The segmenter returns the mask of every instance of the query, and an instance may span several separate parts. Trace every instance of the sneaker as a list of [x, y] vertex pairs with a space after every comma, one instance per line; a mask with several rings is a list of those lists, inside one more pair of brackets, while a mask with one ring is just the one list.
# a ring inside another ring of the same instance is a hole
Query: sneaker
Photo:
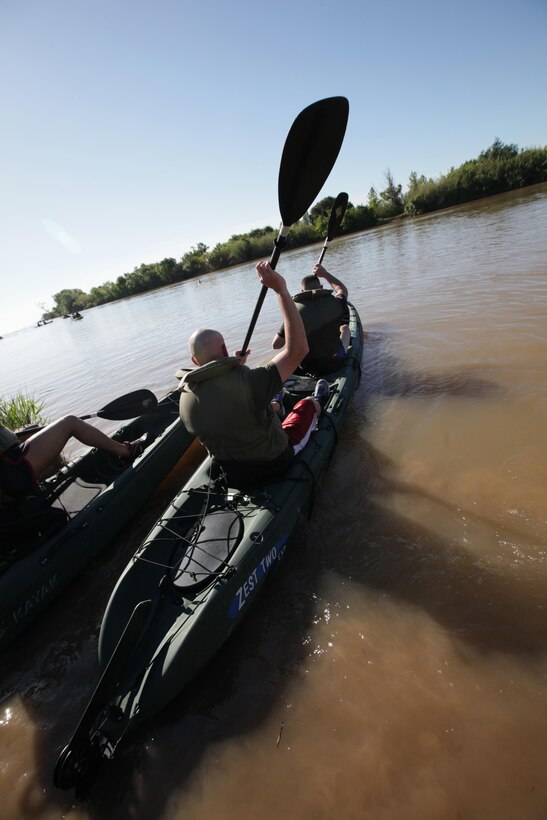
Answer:
[[278, 414], [281, 419], [283, 419], [286, 413], [284, 405], [284, 391], [283, 389], [274, 395], [271, 401], [276, 402], [280, 405], [280, 409]]
[[330, 398], [330, 392], [329, 383], [324, 379], [319, 379], [316, 384], [313, 396], [317, 401], [320, 405], [323, 411], [328, 402]]
[[123, 467], [127, 467], [137, 459], [143, 452], [146, 446], [147, 433], [140, 438], [131, 442], [125, 441], [124, 443], [128, 450], [128, 456], [119, 459]]

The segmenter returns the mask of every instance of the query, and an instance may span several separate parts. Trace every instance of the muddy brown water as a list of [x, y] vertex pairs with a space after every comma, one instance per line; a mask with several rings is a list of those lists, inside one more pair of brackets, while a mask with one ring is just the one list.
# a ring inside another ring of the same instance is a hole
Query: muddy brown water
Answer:
[[[54, 763], [87, 702], [98, 675], [96, 648], [101, 616], [118, 574], [181, 482], [184, 466], [170, 476], [126, 530], [0, 659], [0, 781], [2, 818], [276, 818], [457, 819], [536, 820], [547, 816], [547, 609], [547, 425], [547, 185], [487, 199], [425, 218], [404, 221], [332, 243], [324, 263], [348, 285], [367, 332], [362, 379], [334, 457], [318, 491], [313, 517], [299, 526], [284, 559], [246, 621], [198, 679], [122, 749], [84, 800], [56, 790], [51, 780]], [[258, 293], [252, 265], [85, 313], [83, 323], [56, 322], [6, 336], [0, 351], [0, 371], [4, 393], [26, 386], [45, 398], [48, 415], [89, 411], [138, 386], [152, 387], [158, 394], [173, 384], [175, 368], [189, 362], [184, 342], [194, 326], [206, 323], [224, 329], [230, 349], [240, 346]], [[267, 299], [251, 344], [254, 361], [264, 360], [279, 320], [274, 299]], [[293, 289], [318, 256], [319, 247], [284, 255], [279, 266]]]

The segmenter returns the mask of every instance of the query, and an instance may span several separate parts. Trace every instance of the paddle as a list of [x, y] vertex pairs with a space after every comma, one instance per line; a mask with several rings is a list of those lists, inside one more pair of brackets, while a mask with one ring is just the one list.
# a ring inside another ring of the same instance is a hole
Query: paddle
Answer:
[[[282, 222], [270, 261], [271, 267], [275, 269], [291, 225], [300, 219], [308, 209], [323, 186], [337, 158], [344, 138], [349, 112], [349, 103], [345, 97], [332, 97], [315, 102], [303, 110], [294, 121], [285, 142], [280, 165], [278, 184], [278, 199]], [[268, 288], [263, 285], [241, 350], [245, 355]]]
[[131, 656], [146, 623], [151, 605], [151, 600], [143, 600], [136, 605], [94, 691], [71, 739], [62, 751], [57, 761], [53, 776], [54, 785], [61, 789], [67, 790], [78, 784], [86, 774], [86, 770], [98, 761], [94, 758], [89, 736], [99, 712], [108, 704], [113, 688], [117, 683], [125, 665]]
[[321, 264], [327, 249], [330, 241], [334, 238], [339, 229], [345, 213], [348, 202], [348, 194], [344, 192], [340, 192], [336, 198], [332, 206], [328, 226], [327, 233], [321, 253], [317, 264]]
[[151, 411], [157, 406], [158, 402], [156, 396], [150, 391], [146, 389], [140, 389], [124, 395], [114, 400], [101, 409], [94, 413], [79, 417], [84, 420], [96, 417], [112, 420], [124, 420], [129, 418], [133, 418]]
[[[112, 420], [123, 420], [133, 418], [150, 412], [156, 408], [158, 404], [156, 396], [150, 391], [146, 389], [142, 389], [126, 394], [111, 402], [95, 413], [85, 415], [78, 418], [85, 420], [96, 417]], [[15, 432], [20, 441], [24, 441], [30, 436], [42, 429], [44, 425], [32, 424], [16, 430]]]

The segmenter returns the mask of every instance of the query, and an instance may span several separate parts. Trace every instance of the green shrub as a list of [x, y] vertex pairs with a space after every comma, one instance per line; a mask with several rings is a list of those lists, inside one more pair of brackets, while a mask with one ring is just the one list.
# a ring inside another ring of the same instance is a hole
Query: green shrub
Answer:
[[451, 168], [447, 174], [442, 175], [436, 180], [427, 180], [422, 176], [419, 180], [415, 173], [411, 175], [411, 183], [405, 199], [405, 213], [412, 215], [429, 212], [463, 203], [487, 196], [547, 181], [547, 147], [527, 149], [518, 152], [516, 145], [505, 145], [497, 138], [492, 146], [480, 154], [479, 158], [467, 161], [457, 168]]
[[12, 431], [32, 424], [45, 425], [47, 422], [42, 412], [45, 403], [20, 392], [16, 395], [9, 398], [0, 397], [0, 423]]

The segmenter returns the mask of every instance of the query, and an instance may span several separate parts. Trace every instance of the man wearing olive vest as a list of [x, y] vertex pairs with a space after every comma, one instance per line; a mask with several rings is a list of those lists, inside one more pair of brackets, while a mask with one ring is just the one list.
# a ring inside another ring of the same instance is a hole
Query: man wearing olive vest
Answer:
[[221, 466], [234, 486], [272, 479], [284, 473], [294, 456], [305, 445], [316, 426], [318, 417], [329, 396], [329, 387], [325, 380], [318, 380], [314, 396], [300, 400], [282, 422], [276, 410], [282, 409], [282, 384], [294, 371], [308, 351], [305, 331], [296, 306], [289, 293], [284, 278], [266, 262], [261, 262], [255, 267], [261, 283], [276, 293], [283, 318], [286, 345], [266, 366], [250, 368], [245, 364], [249, 351], [238, 351], [232, 356], [228, 355], [223, 336], [218, 331], [206, 328], [197, 329], [190, 338], [189, 345], [192, 361], [197, 367], [182, 378], [180, 385], [180, 416], [187, 429], [198, 436], [209, 452]]
[[[301, 284], [301, 292], [293, 297], [305, 328], [309, 351], [298, 370], [316, 375], [326, 375], [338, 369], [346, 355], [350, 342], [350, 330], [348, 324], [347, 298], [348, 294], [347, 287], [320, 264], [315, 264], [312, 274], [303, 278]], [[285, 343], [284, 329], [282, 327], [274, 338], [272, 345], [274, 349], [281, 349]], [[324, 290], [320, 281], [321, 277], [327, 281], [333, 290]]]

